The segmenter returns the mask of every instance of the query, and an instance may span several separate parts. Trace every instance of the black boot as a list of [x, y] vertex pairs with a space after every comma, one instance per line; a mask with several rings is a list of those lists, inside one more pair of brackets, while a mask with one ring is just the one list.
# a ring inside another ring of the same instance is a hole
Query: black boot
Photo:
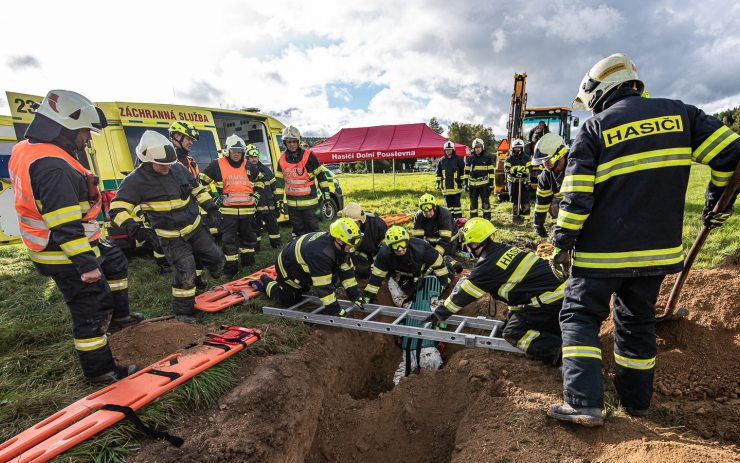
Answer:
[[108, 332], [111, 333], [117, 332], [126, 327], [135, 325], [139, 323], [144, 320], [144, 316], [139, 313], [131, 313], [125, 317], [117, 318], [112, 319], [109, 325]]
[[87, 378], [90, 384], [95, 385], [106, 385], [111, 384], [128, 376], [138, 371], [138, 367], [135, 365], [125, 365], [121, 366], [117, 366], [115, 370], [93, 377], [89, 377]]

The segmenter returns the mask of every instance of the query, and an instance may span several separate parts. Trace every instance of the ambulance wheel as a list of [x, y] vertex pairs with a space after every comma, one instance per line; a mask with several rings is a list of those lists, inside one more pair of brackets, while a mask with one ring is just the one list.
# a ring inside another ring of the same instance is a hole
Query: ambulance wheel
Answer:
[[321, 220], [332, 221], [336, 219], [338, 215], [338, 207], [336, 202], [333, 198], [328, 201], [323, 201], [321, 207]]

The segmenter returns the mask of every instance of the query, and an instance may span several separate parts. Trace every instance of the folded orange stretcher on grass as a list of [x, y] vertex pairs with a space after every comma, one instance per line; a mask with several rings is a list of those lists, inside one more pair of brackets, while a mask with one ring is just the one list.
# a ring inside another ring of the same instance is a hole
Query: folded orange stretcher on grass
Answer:
[[147, 428], [138, 418], [134, 412], [163, 394], [203, 371], [242, 350], [260, 339], [261, 331], [256, 329], [233, 326], [225, 329], [222, 333], [214, 334], [203, 343], [167, 357], [72, 404], [0, 445], [0, 462], [37, 463], [46, 462], [125, 418], [130, 419], [138, 429], [155, 438], [162, 438], [179, 447], [184, 441], [167, 433]]
[[407, 213], [399, 213], [395, 214], [391, 214], [381, 215], [380, 217], [383, 219], [387, 226], [397, 225], [411, 221], [411, 215]]
[[258, 296], [259, 292], [250, 286], [248, 282], [258, 280], [262, 274], [266, 274], [274, 280], [277, 276], [274, 265], [244, 277], [222, 285], [216, 286], [206, 291], [195, 297], [195, 302], [194, 307], [198, 310], [206, 312], [216, 312]]

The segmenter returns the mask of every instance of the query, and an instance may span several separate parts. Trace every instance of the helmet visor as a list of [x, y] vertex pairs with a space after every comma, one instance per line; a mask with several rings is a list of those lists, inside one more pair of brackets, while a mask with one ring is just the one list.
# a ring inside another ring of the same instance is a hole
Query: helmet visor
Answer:
[[389, 243], [389, 247], [394, 251], [398, 251], [406, 249], [408, 246], [408, 241], [404, 239], [405, 240], [401, 240]]
[[426, 212], [433, 210], [434, 206], [434, 204], [428, 203], [426, 204], [421, 204], [420, 207], [421, 211]]

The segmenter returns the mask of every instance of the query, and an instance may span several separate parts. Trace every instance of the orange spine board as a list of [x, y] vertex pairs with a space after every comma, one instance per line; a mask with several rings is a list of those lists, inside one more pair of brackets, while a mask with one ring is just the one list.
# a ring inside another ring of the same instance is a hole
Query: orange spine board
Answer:
[[274, 280], [277, 276], [274, 265], [233, 281], [213, 288], [197, 296], [196, 295], [194, 307], [198, 310], [206, 312], [216, 312], [258, 296], [259, 292], [255, 289], [249, 286], [249, 282], [258, 280], [262, 274], [266, 274]]

